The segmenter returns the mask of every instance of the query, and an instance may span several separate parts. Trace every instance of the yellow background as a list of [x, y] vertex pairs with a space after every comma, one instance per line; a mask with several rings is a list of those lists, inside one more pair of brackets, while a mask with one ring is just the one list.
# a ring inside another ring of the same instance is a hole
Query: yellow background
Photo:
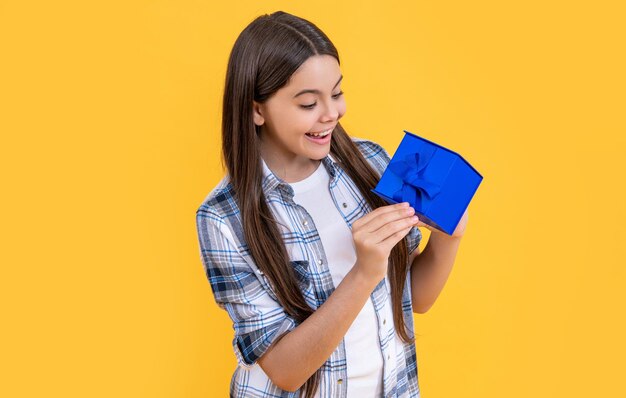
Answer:
[[200, 262], [194, 212], [222, 174], [219, 157], [221, 100], [227, 56], [239, 32], [257, 15], [282, 9], [313, 21], [329, 35], [339, 49], [348, 111], [342, 122], [350, 134], [380, 142], [393, 154], [406, 129], [461, 153], [485, 178], [469, 208], [469, 224], [452, 273], [438, 301], [427, 314], [415, 316], [419, 377], [423, 398], [474, 397], [626, 397], [623, 379], [626, 352], [624, 316], [626, 191], [624, 12], [618, 1], [550, 2], [456, 1], [316, 2], [256, 1], [173, 1], [0, 1], [0, 79], [1, 261], [0, 397], [226, 397], [235, 361], [230, 320], [216, 305]]

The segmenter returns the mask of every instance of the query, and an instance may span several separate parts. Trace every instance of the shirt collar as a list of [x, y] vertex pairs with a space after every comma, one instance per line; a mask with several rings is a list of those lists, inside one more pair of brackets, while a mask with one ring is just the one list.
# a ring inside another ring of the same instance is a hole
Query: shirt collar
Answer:
[[[285, 194], [292, 199], [294, 195], [293, 188], [287, 183], [274, 174], [269, 168], [263, 158], [261, 156], [261, 161], [263, 169], [263, 173], [262, 188], [267, 198], [272, 192], [278, 191]], [[336, 174], [337, 162], [331, 153], [322, 159], [322, 163], [328, 172], [332, 180]]]

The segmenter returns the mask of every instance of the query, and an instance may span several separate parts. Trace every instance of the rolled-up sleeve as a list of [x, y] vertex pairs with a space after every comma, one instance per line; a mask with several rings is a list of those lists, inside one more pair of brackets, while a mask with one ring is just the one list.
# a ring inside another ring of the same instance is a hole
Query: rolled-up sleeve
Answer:
[[261, 281], [263, 277], [255, 266], [248, 263], [242, 254], [230, 228], [217, 214], [203, 206], [196, 212], [196, 222], [201, 256], [205, 272], [212, 289], [215, 300], [219, 307], [226, 310], [233, 323], [234, 332], [233, 347], [239, 364], [245, 367], [253, 366], [277, 338], [296, 327], [296, 321], [286, 313], [281, 305], [269, 294]]

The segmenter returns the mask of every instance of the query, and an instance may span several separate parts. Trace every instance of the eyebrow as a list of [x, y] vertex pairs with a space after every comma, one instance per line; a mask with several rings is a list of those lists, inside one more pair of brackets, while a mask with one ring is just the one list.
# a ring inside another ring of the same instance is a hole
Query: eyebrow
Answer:
[[[303, 94], [307, 93], [320, 94], [321, 92], [320, 90], [314, 89], [306, 89], [297, 93], [294, 97], [295, 98]], [[339, 79], [333, 88], [334, 89], [341, 81], [343, 77], [343, 75], [341, 75]]]

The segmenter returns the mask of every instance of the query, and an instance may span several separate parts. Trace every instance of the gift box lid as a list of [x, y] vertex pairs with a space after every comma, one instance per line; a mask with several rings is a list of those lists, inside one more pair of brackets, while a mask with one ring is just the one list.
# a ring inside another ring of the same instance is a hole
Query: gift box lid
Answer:
[[405, 133], [410, 135], [413, 137], [417, 138], [417, 139], [428, 143], [438, 148], [448, 152], [458, 157], [479, 176], [482, 181], [482, 176], [463, 156], [456, 152], [429, 140], [419, 136], [406, 130], [403, 130]]

